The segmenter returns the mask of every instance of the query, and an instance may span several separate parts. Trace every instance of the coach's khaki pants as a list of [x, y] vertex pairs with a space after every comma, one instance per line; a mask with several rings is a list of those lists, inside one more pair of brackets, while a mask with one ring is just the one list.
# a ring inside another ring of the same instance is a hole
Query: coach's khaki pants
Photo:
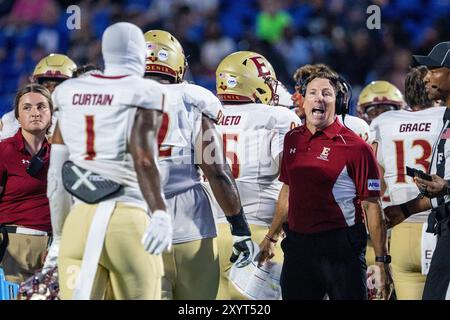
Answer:
[[[149, 222], [149, 218], [145, 211], [139, 208], [118, 202], [110, 219], [105, 239], [103, 250], [101, 254], [92, 291], [91, 298], [96, 299], [110, 298], [117, 299], [161, 299], [161, 278], [163, 274], [162, 260], [161, 256], [153, 256], [144, 250], [141, 240]], [[72, 299], [75, 284], [80, 268], [89, 230], [97, 205], [79, 204], [74, 206], [67, 218], [63, 229], [58, 262], [59, 271], [60, 295], [63, 300]], [[108, 296], [105, 298], [105, 292], [108, 287]]]
[[[8, 233], [9, 243], [2, 261], [1, 261], [0, 266], [4, 271], [6, 280], [18, 284], [30, 277], [38, 270], [42, 268], [45, 256], [46, 256], [48, 242], [49, 238], [46, 236], [37, 236], [12, 233]], [[0, 233], [0, 241], [3, 241], [2, 236]]]
[[[232, 253], [233, 238], [230, 231], [230, 227], [228, 223], [218, 223], [218, 236], [217, 240], [219, 252], [220, 276], [219, 291], [217, 297], [218, 300], [247, 300], [247, 298], [238, 292], [233, 285], [227, 278], [228, 273], [231, 268], [232, 264], [229, 259]], [[263, 240], [269, 229], [268, 227], [250, 224], [252, 240], [259, 245]], [[282, 264], [284, 255], [280, 245], [280, 241], [279, 240], [275, 248], [275, 255], [272, 259], [273, 262]]]

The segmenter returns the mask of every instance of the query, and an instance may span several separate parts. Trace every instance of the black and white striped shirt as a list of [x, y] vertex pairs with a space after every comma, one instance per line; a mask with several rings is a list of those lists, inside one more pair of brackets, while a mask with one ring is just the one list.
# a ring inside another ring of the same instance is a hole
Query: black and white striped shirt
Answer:
[[[431, 174], [435, 174], [449, 181], [450, 177], [450, 107], [447, 108], [444, 114], [444, 124], [439, 136], [433, 147], [433, 151], [432, 155], [430, 171]], [[431, 203], [432, 207], [434, 208], [444, 204], [450, 201], [450, 195], [445, 195], [444, 197], [432, 198]]]

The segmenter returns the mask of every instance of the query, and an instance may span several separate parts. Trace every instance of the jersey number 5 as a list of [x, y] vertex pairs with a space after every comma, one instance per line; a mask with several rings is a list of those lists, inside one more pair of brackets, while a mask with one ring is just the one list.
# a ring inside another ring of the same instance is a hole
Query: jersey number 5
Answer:
[[223, 151], [225, 155], [226, 158], [230, 161], [232, 174], [235, 179], [239, 177], [240, 169], [239, 163], [238, 156], [235, 152], [227, 150], [227, 141], [232, 140], [230, 141], [234, 141], [237, 145], [238, 141], [238, 134], [223, 134]]

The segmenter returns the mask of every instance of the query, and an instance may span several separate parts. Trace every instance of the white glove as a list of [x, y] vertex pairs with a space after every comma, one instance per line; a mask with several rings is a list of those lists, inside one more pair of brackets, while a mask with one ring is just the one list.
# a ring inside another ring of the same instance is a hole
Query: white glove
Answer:
[[60, 243], [60, 238], [54, 237], [52, 241], [52, 243], [48, 251], [44, 264], [42, 271], [43, 274], [47, 273], [47, 272], [56, 267], [57, 267], [57, 260], [59, 251]]
[[172, 227], [172, 223], [170, 215], [166, 212], [161, 210], [156, 210], [153, 214], [151, 218], [150, 223], [142, 239], [142, 243], [144, 246], [145, 250], [151, 254], [158, 255], [165, 251], [169, 251], [171, 247], [173, 231]]
[[233, 236], [233, 252], [230, 258], [230, 262], [235, 263], [236, 267], [241, 268], [239, 267], [244, 267], [250, 263], [251, 263], [254, 253], [254, 245], [252, 240], [250, 236]]

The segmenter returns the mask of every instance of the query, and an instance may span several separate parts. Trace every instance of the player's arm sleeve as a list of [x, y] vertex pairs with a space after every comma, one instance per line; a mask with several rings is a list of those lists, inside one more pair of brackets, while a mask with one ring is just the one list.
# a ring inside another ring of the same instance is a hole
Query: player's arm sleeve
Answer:
[[205, 116], [218, 123], [222, 115], [222, 105], [219, 99], [210, 91], [202, 87], [198, 86], [191, 85], [187, 85], [187, 87], [184, 91], [184, 98], [185, 102], [193, 106]]
[[153, 81], [149, 82], [147, 80], [144, 87], [143, 85], [140, 91], [139, 89], [133, 100], [132, 105], [140, 108], [154, 110], [158, 110], [164, 112], [168, 95], [166, 90], [163, 85]]
[[370, 140], [367, 142], [371, 142], [368, 144], [376, 144], [376, 149], [375, 156], [377, 161], [380, 166], [385, 167], [382, 150], [382, 141], [381, 137], [380, 128], [378, 124], [378, 120], [377, 122], [376, 119], [371, 123], [370, 128]]
[[283, 150], [284, 142], [285, 135], [292, 129], [300, 125], [301, 125], [301, 121], [299, 117], [294, 113], [286, 109], [280, 109], [276, 112], [281, 112], [272, 131], [271, 136], [271, 155], [275, 162], [278, 158]]
[[372, 144], [375, 140], [375, 135], [376, 133], [370, 129], [370, 126], [367, 132], [368, 135], [367, 138], [366, 142], [369, 144]]
[[61, 88], [56, 87], [52, 94], [53, 112], [53, 114], [57, 113], [61, 111], [60, 101], [59, 100], [59, 93], [61, 89]]
[[69, 193], [65, 189], [63, 185], [62, 172], [63, 165], [69, 158], [69, 152], [67, 147], [63, 142], [58, 125], [55, 130], [53, 142], [51, 146], [50, 158], [50, 162], [47, 177], [48, 180], [47, 185], [47, 196], [49, 200], [52, 228], [54, 240], [59, 240], [61, 236], [64, 223], [72, 204], [72, 199]]
[[369, 144], [371, 144], [372, 139], [371, 136], [370, 126], [362, 119], [358, 118], [356, 118], [359, 122], [359, 124], [361, 132], [359, 133], [362, 139]]
[[53, 135], [55, 132], [58, 121], [61, 111], [61, 109], [60, 100], [58, 99], [61, 88], [60, 87], [58, 91], [58, 87], [53, 91], [52, 95], [53, 111], [52, 109], [51, 125], [47, 132], [47, 136], [49, 140], [50, 143], [53, 143]]
[[349, 153], [349, 174], [354, 181], [357, 193], [361, 200], [381, 196], [381, 186], [380, 175], [377, 162], [371, 146], [365, 143], [361, 143], [354, 147], [353, 152]]
[[369, 138], [367, 142], [370, 144], [379, 140], [380, 138], [379, 128], [377, 119], [374, 119], [369, 126]]

